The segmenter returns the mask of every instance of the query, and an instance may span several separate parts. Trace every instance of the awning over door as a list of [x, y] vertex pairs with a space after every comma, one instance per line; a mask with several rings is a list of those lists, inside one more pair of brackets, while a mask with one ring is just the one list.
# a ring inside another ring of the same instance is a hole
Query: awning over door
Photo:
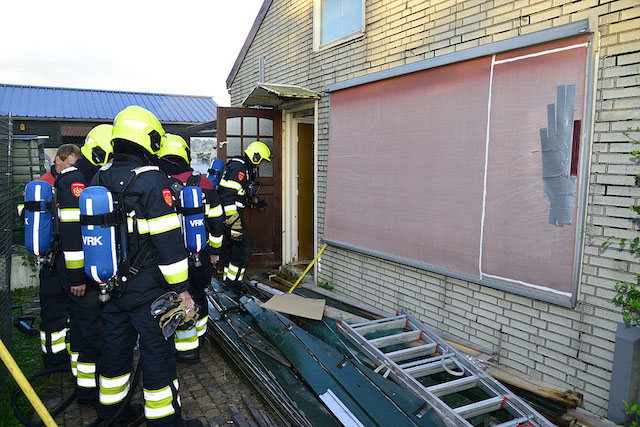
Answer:
[[271, 107], [279, 109], [284, 109], [289, 108], [295, 104], [300, 104], [312, 100], [316, 100], [320, 98], [319, 94], [310, 90], [299, 86], [263, 83], [257, 83], [256, 86], [243, 102], [243, 107], [251, 107], [256, 106]]

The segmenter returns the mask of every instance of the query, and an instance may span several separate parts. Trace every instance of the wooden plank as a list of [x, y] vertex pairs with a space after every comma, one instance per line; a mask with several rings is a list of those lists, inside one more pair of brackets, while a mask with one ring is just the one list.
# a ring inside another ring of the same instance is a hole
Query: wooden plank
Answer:
[[234, 423], [241, 427], [252, 427], [250, 423], [245, 419], [234, 404], [230, 404], [228, 405], [232, 412], [231, 417]]
[[260, 413], [259, 413], [257, 409], [248, 397], [243, 393], [241, 397], [247, 408], [253, 417], [254, 419], [260, 427], [269, 427], [269, 426], [262, 417]]
[[352, 323], [361, 322], [368, 320], [368, 319], [362, 317], [336, 308], [325, 305], [324, 315], [333, 319], [342, 319], [348, 323]]
[[259, 412], [269, 427], [277, 427], [277, 425], [271, 418], [264, 410], [259, 410]]
[[578, 407], [570, 410], [567, 414], [568, 416], [576, 418], [578, 422], [585, 426], [590, 427], [615, 427], [618, 425], [611, 421], [586, 410]]
[[486, 372], [497, 380], [505, 384], [511, 385], [539, 396], [559, 403], [565, 406], [569, 409], [575, 408], [581, 403], [583, 395], [581, 393], [550, 384], [521, 373], [512, 369], [493, 363], [488, 363]]

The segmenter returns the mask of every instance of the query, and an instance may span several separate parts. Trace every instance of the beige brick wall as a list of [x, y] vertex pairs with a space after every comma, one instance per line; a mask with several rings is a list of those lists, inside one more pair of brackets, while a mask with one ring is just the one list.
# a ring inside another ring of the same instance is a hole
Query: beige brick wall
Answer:
[[[578, 306], [570, 309], [340, 249], [330, 248], [325, 252], [320, 268], [320, 280], [331, 282], [337, 291], [391, 312], [402, 306], [414, 311], [426, 324], [498, 350], [501, 363], [538, 378], [583, 392], [585, 407], [602, 414], [606, 412], [613, 356], [615, 328], [621, 312], [607, 300], [614, 296], [613, 286], [617, 280], [632, 280], [640, 270], [639, 259], [613, 245], [603, 250], [601, 243], [609, 236], [632, 238], [639, 235], [637, 217], [627, 206], [640, 203], [640, 187], [634, 186], [634, 175], [640, 172], [640, 166], [632, 163], [630, 153], [633, 146], [623, 132], [640, 125], [640, 81], [637, 70], [640, 65], [640, 0], [515, 0], [366, 1], [366, 29], [364, 37], [318, 53], [312, 51], [312, 0], [274, 0], [231, 87], [231, 103], [237, 106], [257, 82], [259, 56], [265, 59], [265, 81], [300, 85], [322, 93], [319, 114], [319, 235], [323, 233], [328, 133], [328, 95], [322, 91], [329, 84], [445, 54], [581, 20], [593, 15], [597, 17], [601, 39], [596, 100], [595, 132], [593, 136], [592, 170], [587, 221], [587, 240]], [[630, 135], [640, 140], [640, 131]]]

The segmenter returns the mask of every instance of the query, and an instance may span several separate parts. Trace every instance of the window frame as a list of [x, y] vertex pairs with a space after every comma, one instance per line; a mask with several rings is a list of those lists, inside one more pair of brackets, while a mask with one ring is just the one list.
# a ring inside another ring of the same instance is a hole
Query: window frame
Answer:
[[[585, 105], [580, 125], [581, 142], [579, 147], [581, 159], [577, 172], [578, 188], [576, 192], [576, 201], [578, 205], [576, 234], [574, 242], [575, 254], [573, 266], [573, 279], [571, 299], [561, 299], [553, 296], [516, 288], [450, 271], [446, 269], [368, 249], [354, 246], [350, 244], [333, 241], [324, 237], [321, 241], [336, 247], [454, 278], [565, 307], [574, 308], [578, 302], [585, 254], [585, 238], [583, 229], [587, 220], [588, 196], [591, 173], [591, 147], [593, 143], [595, 111], [599, 35], [597, 31], [597, 19], [590, 18], [552, 28], [459, 51], [438, 57], [428, 59], [329, 84], [323, 89], [331, 97], [332, 92], [447, 65], [546, 43], [584, 34], [588, 35], [584, 104]], [[329, 117], [331, 117], [331, 99], [329, 100]], [[326, 229], [326, 211], [325, 213], [325, 233]]]
[[363, 36], [365, 32], [365, 26], [366, 4], [365, 0], [361, 0], [362, 6], [362, 13], [361, 28], [357, 30], [339, 37], [324, 44], [321, 43], [322, 23], [322, 0], [313, 0], [313, 52], [320, 52], [348, 42], [359, 38]]

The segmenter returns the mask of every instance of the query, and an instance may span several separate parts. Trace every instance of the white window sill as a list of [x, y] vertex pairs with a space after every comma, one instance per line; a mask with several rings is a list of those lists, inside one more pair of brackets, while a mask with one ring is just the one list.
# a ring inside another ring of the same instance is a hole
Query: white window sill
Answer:
[[364, 36], [364, 30], [358, 30], [340, 37], [324, 44], [316, 46], [314, 42], [314, 53], [319, 53], [332, 48], [346, 43], [362, 37]]

